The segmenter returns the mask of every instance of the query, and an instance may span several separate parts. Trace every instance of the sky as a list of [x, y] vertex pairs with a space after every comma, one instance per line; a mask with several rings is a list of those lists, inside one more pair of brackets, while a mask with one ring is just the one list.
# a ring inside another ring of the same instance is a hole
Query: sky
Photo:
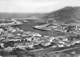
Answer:
[[62, 8], [66, 6], [80, 6], [80, 0], [0, 0], [0, 12], [4, 12], [13, 13], [45, 13], [53, 11], [55, 11]]

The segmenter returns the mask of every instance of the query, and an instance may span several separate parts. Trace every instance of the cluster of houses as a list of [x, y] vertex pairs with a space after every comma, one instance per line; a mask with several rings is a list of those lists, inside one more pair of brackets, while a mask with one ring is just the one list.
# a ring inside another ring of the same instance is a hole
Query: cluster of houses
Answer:
[[[8, 24], [8, 25], [5, 23], [4, 22], [5, 25], [0, 26], [0, 47], [5, 50], [8, 49], [12, 50], [12, 49], [16, 48], [24, 49], [28, 48], [37, 50], [36, 49], [37, 46], [37, 49], [45, 48], [50, 47], [55, 47], [53, 48], [60, 47], [70, 47], [71, 45], [75, 45], [76, 43], [80, 43], [80, 39], [78, 38], [80, 38], [79, 34], [76, 34], [76, 32], [74, 37], [70, 36], [58, 36], [56, 37], [52, 36], [42, 35], [38, 33], [30, 31], [25, 31], [21, 29], [16, 27], [16, 28], [11, 26], [11, 25]], [[57, 26], [51, 26], [53, 25], [49, 26], [45, 25], [46, 26], [42, 25], [44, 26], [38, 26], [34, 28], [43, 29], [41, 28], [46, 27], [46, 29], [47, 31], [48, 28], [47, 27], [49, 27], [49, 29], [52, 28], [55, 30], [60, 30], [61, 31], [64, 32], [64, 31], [61, 30], [59, 29], [61, 29], [62, 28], [58, 29], [59, 27], [57, 29]], [[71, 31], [66, 31], [65, 30], [65, 34], [66, 32], [70, 33], [72, 32], [69, 32], [74, 30], [74, 28], [73, 30], [74, 26], [72, 26], [68, 28], [67, 25], [65, 29], [66, 30], [70, 29], [69, 30]], [[12, 24], [16, 22], [16, 25], [20, 24], [18, 23], [15, 21], [12, 23], [10, 24], [14, 25], [15, 24]], [[13, 48], [11, 49], [9, 48]], [[39, 46], [41, 47], [38, 47]]]

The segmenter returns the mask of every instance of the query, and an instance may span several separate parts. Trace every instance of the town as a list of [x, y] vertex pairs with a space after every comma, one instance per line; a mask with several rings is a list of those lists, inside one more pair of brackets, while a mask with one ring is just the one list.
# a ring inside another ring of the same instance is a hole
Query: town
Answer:
[[[16, 48], [23, 49], [21, 50], [26, 50], [27, 49], [28, 50], [29, 48], [30, 51], [35, 50], [39, 50], [49, 48], [51, 47], [55, 49], [57, 46], [57, 48], [64, 47], [69, 47], [76, 44], [76, 43], [80, 43], [80, 38], [79, 40], [80, 37], [79, 32], [80, 34], [79, 29], [80, 29], [79, 26], [75, 25], [66, 24], [58, 25], [54, 25], [56, 24], [50, 25], [50, 23], [48, 27], [48, 25], [44, 26], [43, 24], [43, 26], [41, 25], [37, 27], [37, 29], [41, 29], [41, 30], [45, 28], [48, 29], [50, 29], [52, 34], [54, 34], [53, 31], [58, 31], [63, 32], [67, 35], [61, 36], [54, 36], [42, 35], [39, 33], [34, 32], [30, 31], [25, 31], [17, 27], [13, 27], [16, 25], [22, 25], [23, 23], [14, 19], [15, 20], [12, 19], [8, 21], [13, 21], [9, 23], [1, 23], [0, 28], [0, 46], [1, 48], [0, 49], [6, 50], [5, 51], [10, 49], [10, 51], [14, 50]], [[35, 25], [34, 27], [36, 28]], [[60, 29], [58, 28], [61, 27]], [[36, 46], [41, 46], [39, 47]]]

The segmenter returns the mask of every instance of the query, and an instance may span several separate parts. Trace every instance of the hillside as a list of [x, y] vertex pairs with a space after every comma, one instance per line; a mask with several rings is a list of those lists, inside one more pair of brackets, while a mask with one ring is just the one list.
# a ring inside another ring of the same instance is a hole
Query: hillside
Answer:
[[42, 18], [46, 20], [49, 19], [53, 19], [54, 21], [54, 18], [57, 22], [66, 23], [75, 23], [80, 22], [80, 7], [65, 7], [63, 8], [58, 10], [54, 12], [49, 12], [51, 13], [45, 14], [47, 15]]

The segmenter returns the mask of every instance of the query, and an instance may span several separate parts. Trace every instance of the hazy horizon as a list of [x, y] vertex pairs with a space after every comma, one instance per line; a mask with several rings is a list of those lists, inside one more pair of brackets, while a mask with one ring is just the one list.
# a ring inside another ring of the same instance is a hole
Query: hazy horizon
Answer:
[[68, 1], [64, 0], [0, 0], [0, 12], [2, 13], [6, 12], [4, 13], [47, 13], [53, 11], [55, 11], [62, 8], [66, 6], [80, 6], [80, 0], [66, 0]]

